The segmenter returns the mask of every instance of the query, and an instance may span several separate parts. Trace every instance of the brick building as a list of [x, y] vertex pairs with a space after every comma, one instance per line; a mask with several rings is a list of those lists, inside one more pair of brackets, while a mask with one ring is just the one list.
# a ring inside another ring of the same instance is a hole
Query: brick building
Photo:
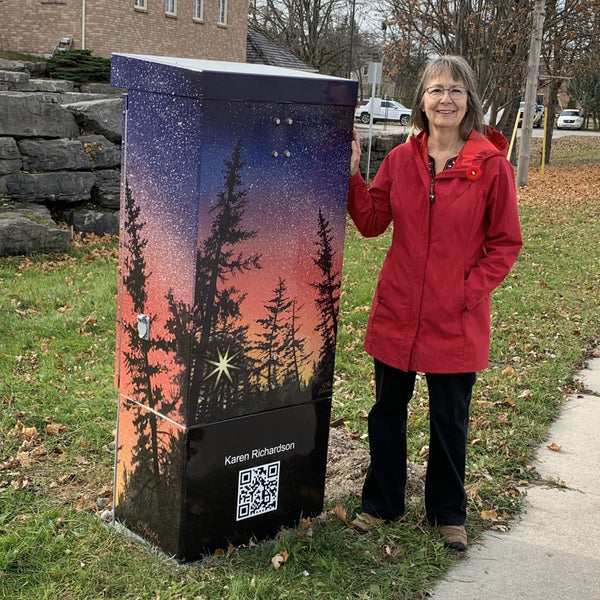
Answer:
[[175, 56], [189, 58], [246, 62], [247, 0], [0, 0], [0, 49], [29, 53], [51, 54], [61, 38], [72, 38], [72, 49], [87, 49], [97, 56], [109, 57], [112, 52]]

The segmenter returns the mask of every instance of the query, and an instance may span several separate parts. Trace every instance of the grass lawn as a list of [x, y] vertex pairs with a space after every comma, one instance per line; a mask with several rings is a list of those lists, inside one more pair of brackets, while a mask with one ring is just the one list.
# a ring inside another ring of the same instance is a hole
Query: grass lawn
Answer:
[[[334, 512], [353, 515], [360, 505], [356, 497], [337, 498], [322, 516], [250, 548], [231, 548], [200, 563], [180, 565], [102, 522], [103, 499], [111, 499], [117, 393], [113, 386], [117, 271], [117, 240], [96, 238], [74, 244], [69, 254], [0, 258], [0, 598], [31, 600], [96, 600], [101, 598], [162, 600], [385, 599], [421, 599], [455, 559], [425, 522], [423, 502], [411, 507], [405, 519], [367, 537], [355, 535]], [[510, 527], [511, 519], [519, 510], [523, 491], [538, 477], [531, 465], [533, 449], [546, 441], [546, 432], [567, 394], [575, 390], [573, 376], [597, 343], [600, 326], [600, 138], [570, 137], [554, 141], [553, 162], [542, 179], [538, 168], [531, 168], [529, 185], [518, 192], [525, 246], [512, 273], [494, 294], [491, 366], [479, 376], [474, 392], [468, 453], [469, 533], [474, 540], [488, 527]], [[365, 444], [366, 414], [372, 402], [372, 363], [361, 347], [376, 276], [389, 242], [389, 233], [376, 239], [363, 240], [349, 223], [345, 248], [338, 348], [332, 418], [343, 419], [347, 429]], [[421, 380], [410, 408], [409, 431], [410, 461], [424, 463], [427, 444], [427, 398]], [[271, 560], [279, 552], [288, 559], [276, 570]]]

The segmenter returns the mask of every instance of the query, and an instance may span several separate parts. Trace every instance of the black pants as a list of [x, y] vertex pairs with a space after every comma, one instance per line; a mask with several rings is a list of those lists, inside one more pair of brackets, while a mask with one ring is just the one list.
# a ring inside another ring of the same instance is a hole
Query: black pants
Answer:
[[[476, 378], [474, 373], [426, 374], [429, 396], [430, 428], [429, 456], [426, 475], [425, 498], [427, 517], [430, 523], [440, 525], [463, 525], [466, 518], [466, 496], [464, 484], [469, 411], [472, 389]], [[407, 462], [407, 407], [414, 390], [416, 373], [397, 370], [375, 359], [376, 401], [369, 414], [368, 425], [371, 461], [363, 487], [362, 500], [363, 511], [381, 518], [394, 520], [405, 512], [405, 493]]]

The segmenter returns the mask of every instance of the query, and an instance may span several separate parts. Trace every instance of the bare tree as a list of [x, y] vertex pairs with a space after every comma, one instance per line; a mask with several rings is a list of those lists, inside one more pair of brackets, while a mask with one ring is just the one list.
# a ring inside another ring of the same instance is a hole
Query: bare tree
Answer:
[[[347, 76], [350, 51], [350, 42], [352, 13], [348, 0], [251, 0], [249, 12], [249, 24], [288, 49], [301, 59], [322, 73], [340, 76]], [[361, 35], [355, 24], [352, 34], [354, 47], [353, 56], [359, 56], [357, 50], [360, 46]]]
[[600, 26], [600, 2], [596, 0], [547, 0], [545, 33], [542, 54], [545, 71], [541, 83], [547, 85], [548, 130], [549, 134], [546, 138], [545, 159], [546, 163], [550, 162], [552, 143], [552, 134], [560, 90], [566, 88], [578, 94], [568, 82], [589, 74], [593, 78], [598, 72], [600, 46], [597, 33]]
[[[381, 6], [382, 16], [387, 22], [386, 58], [384, 65], [386, 72], [397, 80], [404, 78], [412, 79], [413, 86], [416, 71], [432, 56], [443, 54], [458, 54], [464, 56], [471, 64], [477, 76], [479, 91], [484, 103], [484, 110], [490, 112], [490, 121], [495, 124], [500, 113], [506, 115], [500, 123], [506, 130], [513, 121], [519, 104], [525, 74], [531, 27], [531, 14], [532, 2], [525, 0], [506, 2], [498, 0], [456, 0], [445, 2], [437, 0], [385, 0]], [[402, 96], [408, 95], [404, 90]]]

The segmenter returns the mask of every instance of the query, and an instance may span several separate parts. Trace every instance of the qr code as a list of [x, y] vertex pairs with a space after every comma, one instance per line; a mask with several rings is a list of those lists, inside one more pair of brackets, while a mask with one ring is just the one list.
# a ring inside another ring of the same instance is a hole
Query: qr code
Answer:
[[276, 510], [278, 503], [279, 477], [280, 471], [280, 461], [239, 471], [238, 488], [237, 521], [256, 516], [268, 512]]

